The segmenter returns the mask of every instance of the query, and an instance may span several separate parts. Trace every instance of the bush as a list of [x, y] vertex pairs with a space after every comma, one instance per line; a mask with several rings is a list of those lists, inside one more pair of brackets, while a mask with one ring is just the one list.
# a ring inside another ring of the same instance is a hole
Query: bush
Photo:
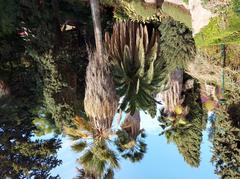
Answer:
[[239, 15], [240, 15], [240, 1], [238, 0], [234, 0], [232, 1], [233, 3], [233, 8], [235, 12]]

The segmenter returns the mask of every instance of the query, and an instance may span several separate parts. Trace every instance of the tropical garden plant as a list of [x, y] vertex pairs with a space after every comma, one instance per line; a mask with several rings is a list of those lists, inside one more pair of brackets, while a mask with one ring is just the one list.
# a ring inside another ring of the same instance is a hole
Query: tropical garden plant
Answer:
[[160, 43], [160, 57], [162, 58], [166, 69], [165, 70], [170, 74], [176, 70], [177, 69], [183, 70], [187, 67], [188, 63], [194, 60], [196, 49], [194, 39], [191, 30], [185, 25], [179, 22], [174, 20], [171, 18], [165, 18], [161, 23], [158, 29], [159, 29], [161, 35], [159, 45]]
[[159, 33], [153, 29], [151, 33], [146, 26], [135, 22], [128, 21], [116, 22], [113, 28], [113, 32], [111, 36], [107, 32], [105, 35], [105, 43], [107, 50], [109, 54], [109, 60], [112, 66], [112, 71], [116, 87], [117, 93], [122, 100], [120, 105], [120, 109], [124, 111], [129, 112], [133, 115], [136, 110], [142, 110], [147, 112], [151, 114], [151, 116], [155, 116], [156, 112], [156, 102], [157, 102], [154, 98], [155, 93], [160, 89], [162, 83], [161, 64], [160, 60], [158, 57], [158, 49], [159, 45], [158, 43]]
[[127, 114], [123, 123], [121, 126], [121, 129], [116, 132], [117, 137], [115, 141], [115, 145], [117, 146], [117, 149], [120, 154], [123, 158], [128, 159], [132, 162], [138, 162], [143, 159], [145, 152], [146, 154], [147, 148], [144, 139], [146, 137], [145, 133], [143, 129], [140, 129], [140, 115], [139, 111], [136, 111], [133, 116], [129, 113]]
[[100, 20], [99, 3], [97, 0], [92, 0], [90, 1], [94, 27], [96, 47], [96, 52], [89, 51], [89, 63], [87, 68], [86, 77], [86, 89], [84, 101], [84, 107], [86, 113], [93, 125], [95, 130], [99, 132], [99, 133], [103, 133], [111, 128], [112, 122], [117, 109], [118, 103], [118, 99], [116, 95], [116, 91], [115, 88], [110, 69], [106, 62], [108, 57], [104, 51], [102, 40], [102, 36]]
[[239, 145], [240, 141], [240, 129], [239, 120], [236, 119], [240, 116], [238, 114], [240, 113], [239, 108], [239, 103], [234, 104], [234, 103], [231, 105], [221, 106], [221, 108], [215, 113], [217, 113], [217, 117], [214, 123], [213, 128], [213, 150], [212, 148], [213, 154], [211, 160], [215, 167], [215, 173], [220, 177], [225, 179], [230, 178], [239, 178], [240, 176], [239, 172], [240, 158], [240, 149]]
[[[176, 114], [172, 119], [167, 116], [163, 116], [159, 118], [160, 125], [163, 129], [160, 135], [166, 134], [165, 135], [169, 143], [174, 143], [176, 144], [180, 154], [182, 154], [186, 162], [193, 167], [198, 167], [200, 163], [200, 149], [202, 138], [202, 131], [206, 126], [206, 119], [204, 118], [202, 104], [199, 102], [200, 98], [199, 85], [195, 83], [194, 88], [189, 90], [185, 91], [185, 99], [182, 105], [184, 106], [189, 105], [189, 111], [183, 116]], [[183, 111], [178, 109], [175, 113], [178, 111]]]

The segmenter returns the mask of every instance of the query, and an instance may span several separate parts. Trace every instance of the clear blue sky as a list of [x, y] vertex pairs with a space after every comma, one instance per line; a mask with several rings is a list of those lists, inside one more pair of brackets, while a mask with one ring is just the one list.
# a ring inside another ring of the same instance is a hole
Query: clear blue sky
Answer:
[[[121, 169], [115, 172], [115, 178], [118, 179], [184, 179], [216, 179], [220, 178], [214, 175], [214, 168], [210, 162], [211, 156], [211, 143], [207, 139], [207, 131], [204, 132], [203, 141], [201, 148], [201, 163], [199, 168], [193, 168], [188, 165], [184, 161], [183, 157], [179, 153], [176, 146], [173, 144], [167, 144], [166, 140], [164, 136], [158, 136], [160, 129], [158, 123], [156, 119], [152, 119], [148, 116], [141, 112], [141, 127], [144, 127], [147, 133], [146, 143], [147, 143], [148, 150], [141, 162], [133, 164], [126, 160], [121, 159], [120, 161]], [[53, 170], [52, 174], [59, 174], [62, 179], [70, 179], [76, 176], [76, 166], [79, 166], [76, 160], [80, 155], [73, 152], [70, 147], [71, 141], [66, 138], [63, 141], [63, 146], [59, 153], [59, 158], [63, 159], [63, 164], [59, 167]]]

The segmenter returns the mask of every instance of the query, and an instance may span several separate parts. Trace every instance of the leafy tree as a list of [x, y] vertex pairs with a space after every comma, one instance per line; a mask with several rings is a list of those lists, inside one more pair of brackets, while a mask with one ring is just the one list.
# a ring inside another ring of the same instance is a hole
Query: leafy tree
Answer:
[[[54, 57], [51, 52], [42, 57], [35, 56], [39, 62], [39, 71], [40, 79], [39, 88], [42, 90], [45, 107], [47, 112], [51, 114], [51, 117], [55, 122], [60, 131], [65, 123], [70, 125], [72, 119], [75, 115], [75, 110], [79, 109], [80, 103], [76, 95], [76, 81], [77, 75], [66, 65], [68, 59], [64, 62], [61, 55]], [[61, 69], [66, 70], [61, 72]]]
[[38, 117], [34, 118], [33, 123], [36, 127], [36, 130], [34, 130], [34, 134], [39, 137], [51, 133], [58, 134], [60, 133], [55, 124], [53, 119], [51, 119], [51, 115], [48, 113], [43, 109], [37, 109], [37, 116]]
[[190, 29], [183, 24], [170, 18], [165, 18], [161, 23], [159, 27], [159, 30], [161, 35], [159, 45], [160, 43], [160, 56], [163, 60], [162, 61], [164, 64], [166, 72], [170, 74], [177, 69], [185, 69], [189, 61], [192, 61], [195, 55], [195, 43], [191, 32]]
[[61, 164], [61, 161], [57, 159], [56, 153], [60, 146], [61, 143], [56, 137], [48, 140], [43, 140], [33, 139], [33, 131], [36, 129], [32, 121], [36, 116], [33, 112], [38, 105], [37, 101], [36, 84], [34, 78], [30, 69], [22, 69], [21, 65], [17, 65], [11, 73], [7, 73], [6, 79], [9, 85], [10, 90], [12, 94], [11, 96], [5, 96], [0, 98], [0, 129], [0, 154], [1, 162], [0, 167], [1, 169], [0, 178], [29, 178], [33, 177], [46, 178], [50, 177], [50, 171], [57, 166]]
[[[190, 109], [188, 114], [185, 116], [187, 123], [186, 125], [176, 125], [165, 131], [165, 135], [168, 141], [168, 142], [172, 142], [176, 144], [179, 151], [183, 156], [185, 161], [190, 165], [193, 167], [198, 167], [200, 163], [200, 148], [202, 140], [202, 130], [205, 128], [206, 124], [206, 120], [204, 120], [203, 115], [203, 110], [200, 101], [199, 85], [195, 84], [194, 89], [188, 90], [185, 93], [185, 100], [183, 104], [184, 105], [188, 105]], [[169, 125], [172, 126], [172, 122], [163, 118], [160, 121], [163, 128], [169, 127]]]
[[109, 55], [109, 59], [112, 64], [112, 72], [114, 77], [114, 81], [116, 86], [117, 94], [122, 98], [122, 102], [120, 108], [124, 111], [129, 112], [133, 115], [136, 110], [143, 110], [149, 112], [151, 116], [155, 116], [156, 112], [156, 101], [154, 98], [154, 94], [158, 91], [161, 86], [161, 82], [162, 78], [161, 73], [161, 68], [159, 59], [157, 58], [158, 42], [158, 33], [153, 30], [150, 38], [149, 33], [146, 26], [133, 22], [127, 21], [129, 22], [119, 22], [114, 25], [113, 29], [113, 33], [110, 37], [107, 32], [105, 36], [105, 40]]
[[240, 178], [239, 170], [240, 162], [240, 133], [239, 126], [240, 128], [239, 121], [239, 104], [234, 104], [227, 106], [223, 106], [217, 113], [217, 117], [213, 127], [214, 127], [213, 138], [213, 155], [211, 160], [215, 166], [215, 173], [224, 179], [236, 178]]
[[0, 23], [1, 21], [0, 28], [0, 38], [1, 38], [6, 35], [10, 35], [11, 34], [16, 33], [16, 28], [18, 24], [17, 23], [17, 17], [19, 10], [19, 5], [20, 5], [19, 1], [15, 0], [11, 1], [7, 1], [1, 0], [0, 3]]

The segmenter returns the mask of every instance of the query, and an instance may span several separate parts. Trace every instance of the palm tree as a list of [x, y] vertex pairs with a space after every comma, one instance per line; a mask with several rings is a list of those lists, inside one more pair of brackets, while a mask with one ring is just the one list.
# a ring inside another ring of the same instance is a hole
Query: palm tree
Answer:
[[96, 52], [89, 51], [89, 63], [87, 68], [86, 77], [86, 89], [84, 101], [84, 105], [85, 111], [90, 120], [94, 126], [95, 131], [99, 133], [103, 133], [111, 128], [113, 118], [117, 109], [118, 104], [118, 100], [116, 94], [116, 92], [111, 73], [107, 64], [104, 59], [107, 59], [107, 55], [104, 53], [102, 41], [101, 27], [99, 17], [100, 19], [99, 8], [99, 2], [96, 0], [90, 0], [93, 20], [95, 36], [96, 48]]
[[[92, 174], [88, 173], [83, 169], [77, 168], [78, 174], [78, 176], [73, 179], [87, 179], [85, 178], [90, 179], [95, 179], [99, 178], [97, 177]], [[105, 179], [113, 179], [114, 177], [114, 173], [112, 169], [108, 169], [105, 174], [102, 178]]]
[[118, 150], [123, 158], [128, 159], [132, 162], [137, 162], [143, 159], [143, 157], [146, 152], [146, 145], [144, 141], [145, 135], [144, 130], [140, 130], [140, 116], [139, 111], [136, 111], [133, 116], [129, 113], [127, 114], [123, 124], [121, 126], [122, 130], [120, 130], [116, 132], [117, 136], [117, 138], [115, 141], [115, 146], [116, 144]]
[[109, 148], [108, 143], [109, 139], [108, 138], [110, 134], [103, 133], [99, 134], [99, 133], [95, 131], [94, 127], [91, 122], [81, 117], [76, 116], [74, 120], [75, 127], [64, 127], [64, 133], [71, 137], [74, 142], [71, 147], [73, 151], [77, 152], [82, 154], [78, 161], [81, 165], [82, 169], [78, 169], [79, 173], [78, 178], [90, 178], [92, 179], [105, 178], [113, 176], [113, 169], [119, 168], [118, 159], [116, 154]]
[[86, 79], [86, 89], [84, 101], [84, 105], [85, 111], [90, 120], [93, 124], [95, 130], [101, 133], [111, 128], [112, 122], [118, 106], [118, 99], [116, 95], [116, 92], [113, 80], [110, 71], [108, 67], [105, 63], [101, 63], [97, 56], [97, 53], [93, 53], [89, 52], [89, 64], [87, 68]]
[[69, 127], [70, 126], [63, 126], [63, 130], [64, 134], [68, 135], [68, 136], [74, 140], [82, 139], [86, 139], [93, 138], [93, 129], [90, 122], [84, 118], [79, 116], [75, 116], [75, 118], [73, 120], [73, 126]]
[[158, 91], [162, 84], [161, 65], [160, 61], [158, 57], [158, 32], [153, 29], [151, 37], [149, 37], [149, 33], [146, 25], [139, 24], [135, 22], [127, 21], [128, 22], [122, 21], [124, 22], [117, 22], [113, 28], [113, 32], [111, 36], [107, 33], [105, 35], [105, 42], [109, 55], [110, 61], [112, 65], [112, 69], [115, 83], [118, 95], [123, 98], [120, 108], [124, 111], [130, 112], [132, 116], [136, 110], [143, 110], [148, 112], [154, 117], [156, 113], [156, 102], [157, 102], [154, 98], [154, 94]]
[[108, 146], [105, 139], [97, 139], [99, 140], [94, 140], [94, 142], [86, 149], [85, 150], [83, 154], [78, 161], [79, 161], [85, 173], [86, 174], [92, 178], [105, 178], [106, 176], [113, 175], [113, 169], [118, 168], [119, 168], [119, 165], [116, 153], [111, 150]]
[[100, 15], [100, 9], [99, 0], [90, 0], [91, 10], [93, 22], [94, 30], [95, 40], [96, 48], [98, 55], [99, 59], [103, 59], [103, 51], [104, 53], [103, 47], [102, 34], [101, 30], [102, 30], [101, 26]]

